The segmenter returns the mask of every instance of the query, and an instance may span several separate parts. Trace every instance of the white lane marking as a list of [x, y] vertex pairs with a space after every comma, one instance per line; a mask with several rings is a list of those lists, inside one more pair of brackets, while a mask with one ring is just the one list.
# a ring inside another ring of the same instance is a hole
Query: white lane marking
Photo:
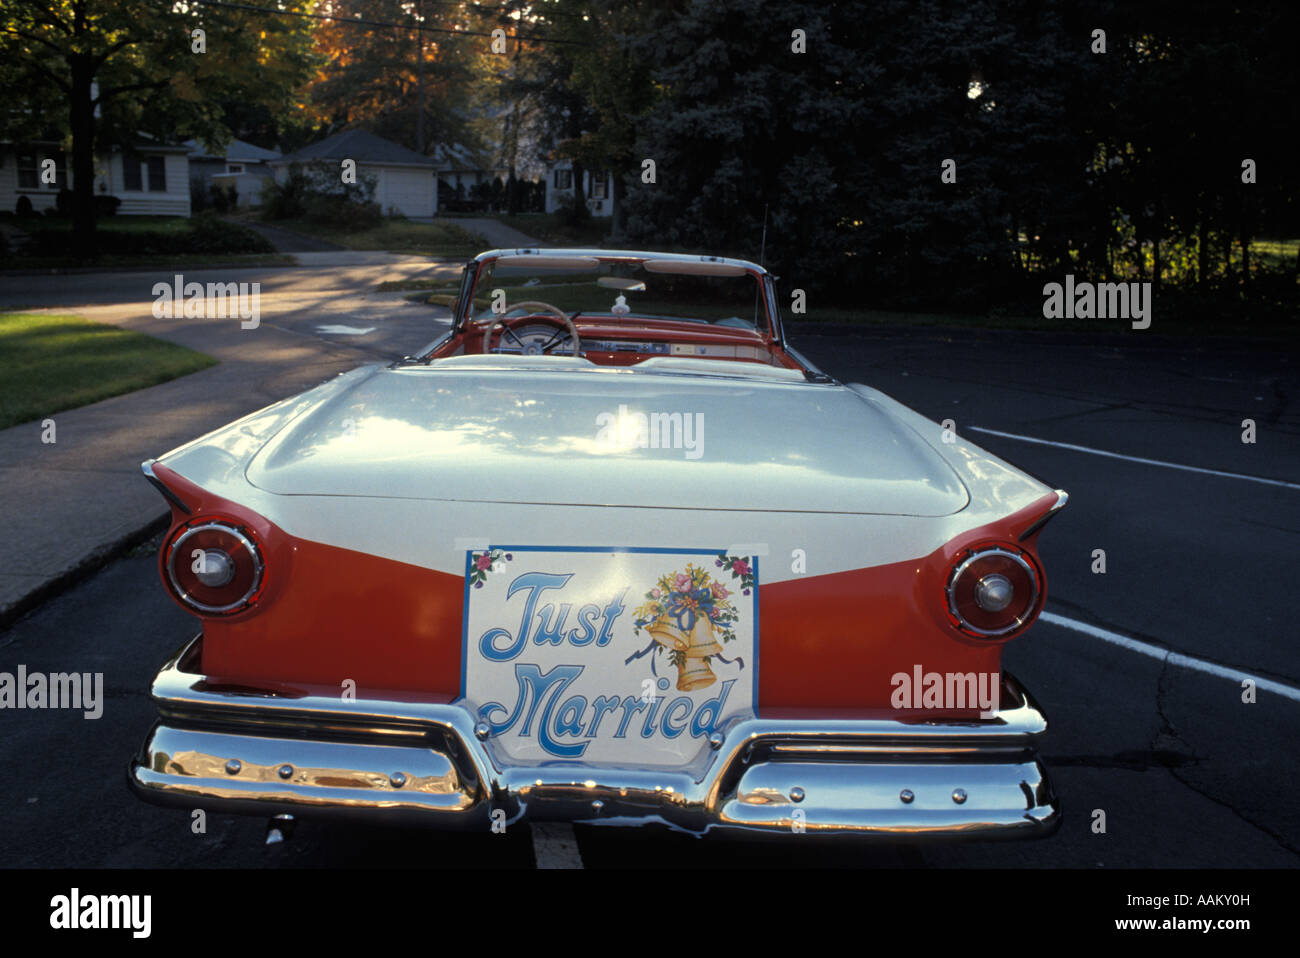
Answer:
[[573, 826], [562, 822], [530, 823], [535, 860], [537, 869], [582, 869], [583, 865]]
[[1008, 433], [976, 426], [967, 427], [973, 431], [1034, 444], [1046, 445], [1111, 458], [1144, 464], [1271, 485], [1300, 490], [1300, 483], [1296, 483], [1168, 462], [1120, 454], [1072, 444]]
[[1300, 701], [1300, 688], [1186, 655], [1082, 622], [1049, 612], [1044, 612], [1039, 615], [1039, 620], [1094, 637], [1149, 657], [1174, 665], [1230, 679], [1238, 683], [1249, 678], [1258, 689], [1273, 692], [1295, 701]]
[[371, 332], [377, 327], [356, 327], [340, 324], [328, 324], [324, 325], [319, 325], [314, 328], [320, 333], [330, 335], [363, 335]]

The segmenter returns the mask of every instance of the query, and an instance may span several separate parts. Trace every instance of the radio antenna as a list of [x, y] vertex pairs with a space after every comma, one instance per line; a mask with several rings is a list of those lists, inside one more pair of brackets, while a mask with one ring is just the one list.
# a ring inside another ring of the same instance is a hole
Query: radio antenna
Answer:
[[765, 203], [763, 225], [762, 229], [759, 265], [763, 267], [763, 263], [765, 252], [765, 247], [768, 211], [768, 204]]

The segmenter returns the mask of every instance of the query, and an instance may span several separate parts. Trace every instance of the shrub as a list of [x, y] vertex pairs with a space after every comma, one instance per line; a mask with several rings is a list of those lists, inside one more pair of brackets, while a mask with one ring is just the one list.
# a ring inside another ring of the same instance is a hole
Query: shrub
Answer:
[[379, 225], [383, 220], [382, 210], [378, 204], [373, 202], [357, 202], [344, 196], [313, 194], [306, 198], [306, 218], [311, 222], [319, 225], [356, 230], [368, 229]]
[[275, 247], [269, 240], [247, 227], [223, 221], [211, 213], [205, 213], [192, 219], [190, 233], [185, 237], [189, 248], [183, 251], [197, 253], [265, 253], [275, 252]]
[[[234, 254], [275, 252], [274, 246], [261, 235], [246, 227], [220, 220], [212, 212], [206, 212], [192, 218], [189, 230], [184, 232], [152, 231], [117, 231], [96, 233], [96, 242], [100, 252], [132, 256], [187, 254]], [[41, 231], [31, 237], [31, 253], [36, 256], [61, 257], [67, 254], [68, 236], [67, 231]]]
[[282, 219], [304, 217], [317, 224], [356, 229], [368, 229], [382, 222], [382, 210], [373, 200], [377, 180], [372, 176], [361, 173], [356, 184], [342, 183], [336, 163], [318, 162], [310, 164], [291, 164], [283, 183], [267, 183], [263, 191], [263, 216], [267, 219]]
[[191, 215], [196, 215], [208, 209], [211, 204], [209, 191], [205, 187], [202, 179], [193, 177], [190, 181]]
[[95, 212], [97, 217], [110, 217], [116, 215], [122, 201], [119, 197], [103, 194], [95, 195]]
[[29, 218], [36, 215], [31, 202], [30, 198], [25, 195], [20, 195], [15, 206], [15, 212], [18, 217], [23, 218]]
[[212, 184], [210, 190], [211, 206], [218, 213], [224, 214], [237, 208], [237, 190], [233, 185], [224, 187], [217, 184]]
[[297, 164], [291, 166], [284, 182], [268, 180], [263, 189], [263, 218], [275, 220], [301, 217], [306, 211], [306, 198], [309, 183]]
[[69, 217], [73, 214], [73, 202], [74, 196], [72, 191], [65, 186], [58, 191], [56, 198], [56, 207], [57, 215]]

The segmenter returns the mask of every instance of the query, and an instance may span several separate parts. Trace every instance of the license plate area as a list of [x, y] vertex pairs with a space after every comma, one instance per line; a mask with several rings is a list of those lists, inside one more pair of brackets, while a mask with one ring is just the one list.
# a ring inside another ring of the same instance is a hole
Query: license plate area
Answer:
[[637, 767], [682, 767], [699, 755], [712, 731], [733, 716], [755, 712], [758, 673], [758, 561], [756, 556], [729, 554], [723, 549], [678, 549], [496, 546], [467, 552], [462, 647], [462, 699], [486, 727], [491, 752], [510, 765], [540, 765], [560, 762]]

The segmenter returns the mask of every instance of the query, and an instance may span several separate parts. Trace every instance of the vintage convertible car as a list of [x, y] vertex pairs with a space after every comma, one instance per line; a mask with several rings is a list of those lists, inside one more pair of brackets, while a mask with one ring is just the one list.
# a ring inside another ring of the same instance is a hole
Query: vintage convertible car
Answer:
[[783, 335], [773, 277], [753, 262], [706, 256], [613, 251], [521, 249], [483, 253], [465, 266], [446, 335], [401, 362], [358, 368], [142, 464], [174, 514], [158, 558], [163, 586], [202, 628], [157, 675], [152, 693], [161, 714], [128, 772], [135, 793], [157, 804], [272, 816], [315, 815], [494, 831], [534, 818], [623, 826], [655, 822], [693, 834], [1038, 837], [1056, 828], [1060, 809], [1036, 751], [1047, 722], [1027, 692], [1000, 667], [1003, 647], [1036, 619], [1046, 595], [1036, 538], [1067, 497], [867, 386], [836, 382], [790, 348]]

